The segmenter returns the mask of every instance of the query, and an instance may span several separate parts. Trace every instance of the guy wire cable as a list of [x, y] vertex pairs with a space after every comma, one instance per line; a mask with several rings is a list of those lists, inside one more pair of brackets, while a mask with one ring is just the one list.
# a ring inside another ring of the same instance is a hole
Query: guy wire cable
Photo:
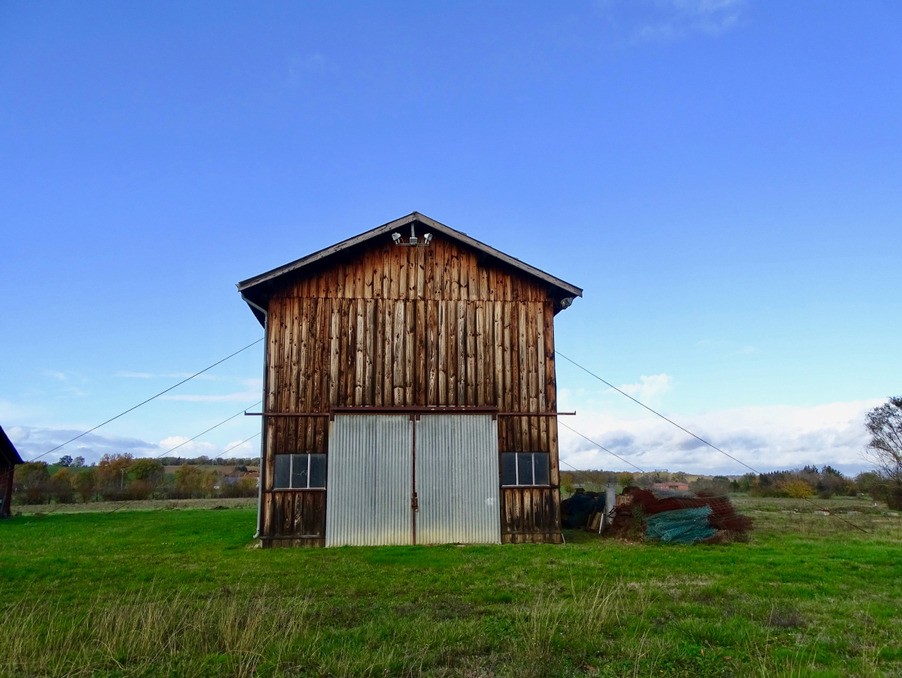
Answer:
[[28, 462], [33, 462], [81, 438], [86, 435], [150, 402], [213, 368], [259, 343], [265, 338], [261, 336], [259, 339], [210, 365], [160, 392], [93, 427], [58, 445], [43, 453], [32, 458]]

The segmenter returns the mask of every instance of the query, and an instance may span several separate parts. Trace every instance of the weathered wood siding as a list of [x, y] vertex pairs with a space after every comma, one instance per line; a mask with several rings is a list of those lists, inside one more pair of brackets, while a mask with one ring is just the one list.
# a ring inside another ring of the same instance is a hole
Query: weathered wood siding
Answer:
[[[439, 236], [427, 247], [398, 247], [386, 236], [386, 244], [343, 254], [343, 259], [316, 270], [304, 269], [305, 277], [283, 286], [270, 299], [267, 324], [266, 411], [281, 413], [324, 413], [335, 407], [494, 406], [501, 412], [550, 412], [556, 409], [553, 321], [553, 301], [544, 283]], [[266, 419], [264, 497], [261, 533], [264, 538], [322, 540], [325, 526], [322, 491], [271, 491], [274, 453], [327, 452], [329, 423], [326, 417], [271, 417]], [[545, 416], [501, 416], [499, 422], [499, 451], [546, 451], [551, 455], [551, 488], [504, 489], [501, 521], [504, 541], [559, 541], [560, 533], [556, 418]]]

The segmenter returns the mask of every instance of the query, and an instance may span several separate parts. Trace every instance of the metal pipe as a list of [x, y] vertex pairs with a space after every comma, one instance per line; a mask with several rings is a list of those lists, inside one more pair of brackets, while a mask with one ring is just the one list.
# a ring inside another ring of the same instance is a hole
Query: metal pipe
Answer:
[[[257, 528], [253, 538], [260, 538], [262, 530], [264, 489], [266, 478], [266, 466], [265, 453], [267, 441], [265, 418], [261, 420], [260, 474], [258, 488], [258, 509]], [[268, 387], [268, 365], [269, 341], [264, 341], [264, 354], [263, 369], [264, 373], [263, 384], [263, 400], [265, 404]], [[241, 292], [241, 297], [247, 304], [261, 313], [264, 319], [264, 337], [268, 336], [268, 311], [249, 299]]]

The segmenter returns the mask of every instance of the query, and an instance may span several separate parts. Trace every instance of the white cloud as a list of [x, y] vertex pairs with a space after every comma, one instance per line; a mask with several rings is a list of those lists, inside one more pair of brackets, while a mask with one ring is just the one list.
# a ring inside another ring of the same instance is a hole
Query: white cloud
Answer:
[[188, 436], [170, 436], [161, 440], [157, 445], [159, 449], [157, 455], [168, 456], [171, 454], [179, 457], [215, 456], [219, 453], [220, 449], [214, 444], [200, 440], [191, 441]]
[[660, 396], [671, 390], [671, 378], [665, 373], [653, 375], [641, 375], [639, 384], [622, 384], [619, 389], [641, 401], [647, 402], [659, 399]]
[[[883, 401], [869, 400], [804, 406], [746, 407], [713, 411], [690, 417], [674, 417], [676, 422], [758, 471], [796, 468], [809, 464], [820, 466], [828, 464], [851, 474], [869, 467], [862, 454], [868, 439], [863, 423], [866, 412]], [[576, 408], [580, 414], [561, 421], [644, 470], [666, 469], [708, 474], [714, 473], [741, 474], [750, 470], [652, 414], [639, 414], [634, 419], [621, 415]], [[561, 457], [563, 461], [582, 469], [595, 468], [633, 470], [626, 464], [561, 426]]]
[[747, 0], [602, 0], [596, 4], [602, 14], [612, 20], [620, 30], [626, 30], [634, 42], [670, 41], [687, 37], [693, 34], [720, 35], [740, 24]]
[[245, 458], [250, 457], [255, 457], [260, 455], [260, 444], [259, 439], [253, 439], [249, 440], [238, 440], [227, 443], [223, 448], [224, 452], [223, 456], [226, 458], [241, 457]]

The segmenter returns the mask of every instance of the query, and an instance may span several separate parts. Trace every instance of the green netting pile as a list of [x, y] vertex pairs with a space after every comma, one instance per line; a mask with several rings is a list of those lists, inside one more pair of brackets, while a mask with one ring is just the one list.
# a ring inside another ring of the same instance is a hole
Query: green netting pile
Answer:
[[709, 505], [696, 508], [691, 508], [667, 511], [646, 517], [646, 536], [650, 539], [667, 543], [692, 544], [712, 537], [718, 531], [709, 524], [709, 517], [712, 511]]

